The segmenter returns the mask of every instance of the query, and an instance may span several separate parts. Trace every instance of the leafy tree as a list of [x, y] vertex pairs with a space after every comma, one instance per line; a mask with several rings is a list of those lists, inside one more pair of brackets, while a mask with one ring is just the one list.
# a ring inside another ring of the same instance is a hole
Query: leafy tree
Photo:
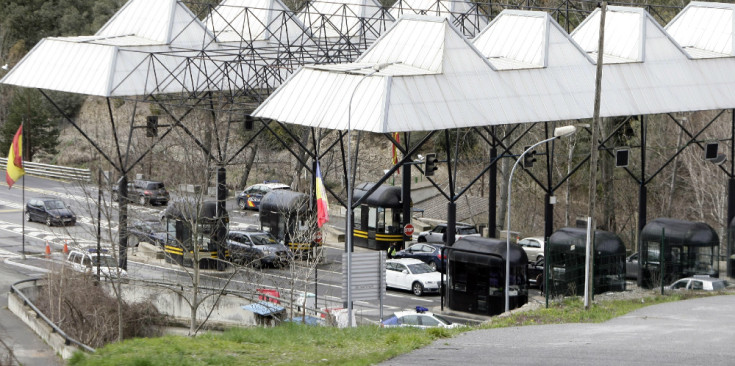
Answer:
[[0, 142], [0, 151], [9, 151], [12, 140], [20, 124], [24, 122], [23, 145], [25, 155], [23, 159], [30, 162], [36, 153], [43, 152], [53, 155], [57, 153], [57, 148], [59, 133], [56, 120], [52, 118], [51, 108], [38, 91], [31, 89], [19, 89], [14, 95], [8, 111], [7, 120], [0, 129], [0, 134], [3, 138]]

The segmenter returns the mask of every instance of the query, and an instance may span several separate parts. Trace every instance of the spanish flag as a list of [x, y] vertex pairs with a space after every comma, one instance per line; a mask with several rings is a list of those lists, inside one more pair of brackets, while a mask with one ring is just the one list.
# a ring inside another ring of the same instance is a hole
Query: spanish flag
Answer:
[[11, 145], [7, 160], [6, 177], [6, 181], [10, 189], [12, 186], [19, 178], [25, 174], [23, 167], [22, 150], [22, 125], [21, 125], [15, 135]]
[[323, 224], [329, 221], [328, 206], [328, 201], [327, 196], [320, 169], [319, 163], [317, 161], [316, 168], [316, 194], [317, 216], [317, 224], [320, 229], [323, 225]]

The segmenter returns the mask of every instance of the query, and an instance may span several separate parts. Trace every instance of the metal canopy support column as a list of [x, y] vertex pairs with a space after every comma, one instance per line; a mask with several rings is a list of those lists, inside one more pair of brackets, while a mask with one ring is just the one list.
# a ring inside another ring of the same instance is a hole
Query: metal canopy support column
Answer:
[[730, 168], [728, 181], [727, 202], [727, 222], [724, 224], [727, 231], [726, 270], [727, 277], [735, 277], [735, 264], [733, 258], [733, 237], [730, 229], [730, 225], [735, 215], [735, 109], [733, 109], [731, 115], [730, 157]]
[[[553, 165], [554, 141], [552, 141], [550, 151], [549, 150], [549, 146], [547, 143], [546, 148], [547, 152], [546, 157], [547, 179], [547, 184], [546, 193], [544, 197], [544, 238], [549, 238], [553, 232], [553, 211], [554, 207], [551, 201], [553, 194], [554, 194], [552, 181]], [[545, 130], [547, 138], [549, 137], [548, 124], [547, 122], [545, 125]]]
[[490, 151], [490, 161], [493, 162], [490, 168], [489, 173], [488, 200], [488, 237], [492, 238], [496, 238], [498, 225], [497, 224], [497, 153], [498, 153], [495, 136], [493, 133], [492, 139], [493, 145]]
[[[403, 169], [401, 173], [402, 177], [402, 222], [403, 226], [411, 222], [412, 217], [411, 212], [411, 178], [412, 164], [403, 164]], [[412, 239], [404, 234], [404, 241], [401, 249], [405, 249]], [[409, 140], [408, 136], [403, 136], [407, 146]], [[410, 159], [410, 156], [404, 156], [405, 159]], [[408, 145], [406, 149], [408, 151]]]
[[128, 198], [128, 182], [127, 175], [123, 174], [118, 183], [118, 193], [119, 216], [118, 221], [121, 223], [118, 228], [118, 238], [119, 242], [118, 249], [118, 266], [122, 269], [127, 270], [127, 212], [128, 206], [126, 201]]
[[[641, 122], [641, 136], [640, 140], [641, 144], [640, 150], [641, 168], [641, 176], [639, 188], [639, 202], [638, 219], [637, 238], [640, 238], [640, 234], [647, 221], [647, 196], [645, 166], [646, 168], [646, 137], [647, 129], [645, 116], [640, 116]], [[639, 266], [638, 281], [638, 286], [641, 287], [643, 286], [642, 266]], [[636, 243], [636, 244], [640, 252], [640, 243]]]

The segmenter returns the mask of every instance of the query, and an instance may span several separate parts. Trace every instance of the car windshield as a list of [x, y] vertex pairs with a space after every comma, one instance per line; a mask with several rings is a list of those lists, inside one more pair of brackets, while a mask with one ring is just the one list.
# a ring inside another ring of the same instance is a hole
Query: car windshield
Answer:
[[45, 201], [44, 204], [47, 209], [62, 209], [66, 208], [64, 203], [61, 201], [57, 200], [53, 200], [51, 201]]
[[434, 314], [434, 317], [438, 320], [446, 325], [451, 325], [452, 323], [452, 322], [441, 316], [436, 314]]
[[146, 189], [151, 190], [155, 190], [162, 189], [164, 188], [164, 184], [161, 182], [153, 182], [148, 184], [146, 188]]
[[411, 273], [416, 274], [429, 273], [433, 272], [433, 271], [429, 265], [425, 263], [416, 263], [414, 264], [409, 264], [408, 267], [411, 272]]
[[251, 234], [250, 237], [254, 244], [257, 245], [268, 245], [277, 244], [277, 242], [273, 236], [269, 234], [264, 233], [262, 234]]
[[473, 227], [460, 227], [462, 228], [457, 228], [457, 233], [460, 235], [468, 235], [477, 234], [477, 232], [475, 228]]
[[[110, 256], [105, 255], [99, 257], [99, 261], [100, 267], [107, 267], [112, 268], [117, 267], [117, 262]], [[97, 255], [95, 254], [90, 254], [90, 256], [92, 260], [93, 267], [97, 267]]]

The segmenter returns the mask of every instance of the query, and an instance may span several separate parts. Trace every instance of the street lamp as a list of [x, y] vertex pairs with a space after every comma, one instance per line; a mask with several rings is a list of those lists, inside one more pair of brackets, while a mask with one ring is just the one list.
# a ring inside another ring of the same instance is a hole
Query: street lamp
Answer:
[[510, 173], [508, 185], [508, 192], [507, 199], [508, 203], [507, 212], [506, 241], [505, 286], [504, 290], [505, 304], [505, 312], [509, 312], [509, 287], [510, 283], [509, 279], [510, 275], [510, 241], [511, 219], [511, 200], [512, 178], [515, 170], [518, 165], [523, 159], [526, 154], [537, 146], [551, 141], [561, 137], [569, 136], [577, 132], [577, 127], [573, 125], [554, 128], [553, 137], [544, 140], [536, 143], [529, 147], [519, 156]]
[[348, 105], [348, 138], [346, 159], [348, 164], [347, 175], [347, 204], [348, 206], [345, 233], [346, 239], [347, 265], [347, 297], [348, 321], [350, 328], [352, 325], [352, 299], [351, 266], [351, 254], [353, 249], [352, 236], [353, 225], [352, 222], [352, 195], [353, 197], [352, 186], [353, 183], [351, 178], [352, 174], [351, 149], [351, 119], [352, 101], [357, 90], [362, 82], [367, 78], [389, 66], [400, 62], [390, 62], [388, 63], [381, 63], [364, 68], [373, 68], [370, 72], [363, 75], [356, 85], [352, 92]]

